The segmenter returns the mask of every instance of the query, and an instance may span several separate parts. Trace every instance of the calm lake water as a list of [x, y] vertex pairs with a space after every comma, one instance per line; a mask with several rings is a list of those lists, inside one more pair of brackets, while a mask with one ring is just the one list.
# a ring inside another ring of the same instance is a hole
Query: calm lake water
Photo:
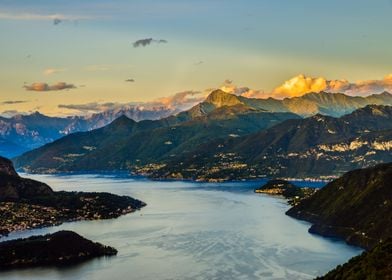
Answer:
[[112, 220], [91, 221], [68, 223], [55, 227], [11, 234], [8, 239], [52, 232], [62, 229], [73, 230], [87, 238], [115, 247], [119, 252], [117, 256], [92, 260], [79, 265], [65, 268], [47, 268], [29, 269], [0, 273], [0, 279], [52, 280], [56, 279], [111, 280], [122, 279], [294, 279], [311, 279], [326, 272], [362, 251], [357, 248], [348, 246], [341, 242], [323, 238], [308, 233], [309, 224], [292, 219], [284, 214], [289, 207], [282, 199], [254, 194], [253, 190], [261, 182], [251, 182], [212, 184], [206, 184], [187, 182], [154, 182], [141, 178], [131, 178], [119, 175], [75, 175], [69, 176], [27, 175], [25, 176], [48, 183], [54, 190], [83, 191], [102, 191], [131, 196], [146, 202], [148, 206], [137, 212]]

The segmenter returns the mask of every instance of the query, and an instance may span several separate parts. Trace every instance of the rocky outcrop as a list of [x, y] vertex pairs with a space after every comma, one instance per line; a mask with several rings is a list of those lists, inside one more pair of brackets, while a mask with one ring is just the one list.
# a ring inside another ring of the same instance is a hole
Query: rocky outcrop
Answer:
[[53, 195], [52, 189], [47, 185], [43, 183], [33, 180], [21, 178], [16, 172], [11, 161], [5, 158], [0, 157], [0, 201], [19, 201], [35, 197], [44, 196], [49, 196]]
[[15, 170], [11, 161], [10, 160], [0, 156], [0, 175], [4, 175], [14, 176], [18, 176], [18, 175]]

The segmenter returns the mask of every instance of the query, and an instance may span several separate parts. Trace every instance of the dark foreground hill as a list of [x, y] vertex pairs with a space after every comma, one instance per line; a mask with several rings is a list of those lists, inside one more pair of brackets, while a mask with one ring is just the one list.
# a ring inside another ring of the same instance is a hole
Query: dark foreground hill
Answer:
[[322, 277], [317, 278], [317, 280], [335, 280], [339, 279], [350, 280], [356, 280], [360, 279], [367, 280], [376, 280], [380, 279], [387, 280], [392, 280], [392, 240], [390, 239], [377, 245], [369, 251], [365, 252], [361, 255], [353, 258], [346, 263], [337, 267]]
[[295, 218], [305, 220], [313, 224], [309, 230], [310, 233], [319, 234], [323, 236], [343, 239], [350, 244], [360, 246], [368, 250], [361, 255], [353, 258], [345, 264], [338, 267], [319, 279], [347, 279], [351, 280], [364, 279], [392, 279], [392, 169], [392, 163], [388, 163], [369, 168], [356, 170], [347, 173], [338, 179], [331, 182], [308, 198], [301, 201], [295, 206], [288, 210], [286, 214]]
[[349, 244], [357, 245], [367, 249], [372, 248], [392, 236], [392, 163], [378, 165], [374, 167], [352, 171], [347, 173], [340, 178], [328, 184], [323, 188], [308, 199], [302, 201], [287, 212], [287, 215], [300, 219], [308, 221], [313, 224], [309, 231], [315, 233], [325, 236], [343, 238]]
[[50, 265], [54, 266], [74, 264], [97, 257], [117, 255], [117, 250], [111, 247], [96, 243], [84, 238], [76, 233], [71, 231], [60, 231], [55, 233], [42, 236], [34, 236], [27, 238], [1, 242], [0, 245], [0, 270]]

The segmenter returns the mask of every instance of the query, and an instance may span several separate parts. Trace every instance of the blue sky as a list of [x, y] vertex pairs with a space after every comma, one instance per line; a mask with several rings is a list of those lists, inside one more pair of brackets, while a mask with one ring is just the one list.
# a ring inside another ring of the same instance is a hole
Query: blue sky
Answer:
[[[321, 76], [330, 79], [345, 79], [352, 80], [379, 79], [392, 72], [392, 39], [389, 30], [392, 25], [392, 0], [336, 0], [332, 1], [290, 0], [181, 0], [144, 0], [114, 1], [92, 0], [87, 1], [63, 0], [8, 1], [0, 0], [0, 62], [1, 101], [12, 100], [29, 101], [18, 105], [18, 109], [25, 111], [39, 109], [49, 114], [60, 113], [59, 104], [115, 101], [119, 102], [148, 101], [186, 90], [200, 90], [219, 86], [225, 79], [232, 79], [236, 84], [269, 91], [291, 77], [301, 73], [312, 76]], [[54, 84], [58, 82], [72, 83], [76, 88], [59, 91], [29, 91], [23, 86], [38, 83]], [[153, 43], [145, 47], [134, 48], [131, 43], [144, 38], [165, 39], [168, 43]], [[16, 105], [4, 105], [1, 111], [14, 109]], [[62, 20], [58, 25], [53, 24], [53, 17]], [[136, 81], [131, 83], [124, 80], [131, 78]]]

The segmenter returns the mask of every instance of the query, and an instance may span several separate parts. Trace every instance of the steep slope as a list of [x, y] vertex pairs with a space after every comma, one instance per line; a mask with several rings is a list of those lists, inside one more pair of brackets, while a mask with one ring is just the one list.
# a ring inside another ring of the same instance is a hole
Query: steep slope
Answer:
[[13, 176], [18, 176], [18, 175], [15, 170], [11, 161], [8, 159], [0, 156], [0, 175]]
[[392, 280], [392, 240], [388, 238], [388, 240], [375, 246], [374, 248], [367, 252], [362, 253], [361, 255], [353, 258], [346, 263], [337, 267], [322, 277], [316, 278], [318, 280], [334, 280], [338, 279], [353, 280], [362, 279], [366, 280], [377, 279]]
[[[246, 98], [242, 98], [232, 94], [223, 91], [218, 89], [211, 92], [205, 100], [186, 111], [179, 113], [176, 117], [183, 121], [188, 121], [200, 117], [206, 116], [215, 110], [223, 107], [227, 109], [232, 108], [236, 108], [237, 110], [241, 108], [243, 112], [248, 111], [253, 111], [257, 110], [261, 111], [265, 111], [264, 109], [260, 108], [258, 103], [246, 102], [251, 99]], [[236, 112], [225, 112], [228, 114]], [[221, 115], [224, 117], [226, 115]]]
[[13, 167], [12, 162], [5, 158], [0, 157], [0, 201], [15, 201], [28, 200], [35, 197], [48, 196], [54, 195], [51, 188], [45, 184], [40, 182], [28, 179], [21, 178], [16, 172]]
[[389, 103], [384, 103], [388, 100], [383, 101], [378, 99], [373, 99], [369, 100], [365, 97], [355, 97], [349, 96], [339, 93], [333, 93], [322, 92], [318, 93], [310, 93], [300, 97], [296, 97], [289, 99], [287, 98], [283, 100], [284, 105], [288, 108], [289, 111], [305, 116], [320, 114], [338, 117], [339, 116], [350, 113], [356, 109], [364, 107], [369, 104], [386, 105], [392, 105], [392, 97], [390, 98]]
[[164, 167], [152, 171], [152, 177], [175, 177], [179, 174], [185, 178], [192, 178], [198, 180], [221, 180], [268, 176], [273, 177], [315, 177], [340, 175], [352, 169], [369, 166], [379, 163], [392, 161], [392, 107], [371, 105], [339, 118], [318, 115], [305, 119], [289, 120], [263, 131], [234, 139], [229, 138], [218, 140], [196, 147], [191, 152], [183, 154], [168, 161]]
[[287, 215], [313, 223], [310, 232], [328, 236], [343, 238], [350, 244], [358, 245], [367, 249], [369, 249], [392, 236], [392, 163], [374, 166], [370, 168], [355, 170], [347, 173], [340, 178], [330, 183], [308, 199], [304, 200], [287, 212]]

